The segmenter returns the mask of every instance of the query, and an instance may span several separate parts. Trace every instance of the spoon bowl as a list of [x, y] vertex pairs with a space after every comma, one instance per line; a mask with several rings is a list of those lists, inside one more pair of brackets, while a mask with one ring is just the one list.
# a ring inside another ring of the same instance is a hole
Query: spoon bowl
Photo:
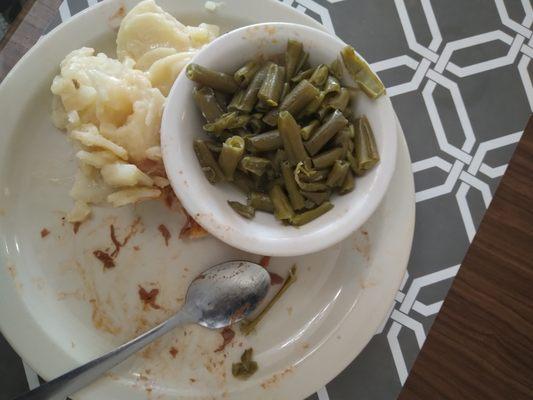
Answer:
[[230, 261], [215, 266], [196, 277], [189, 287], [186, 298], [187, 311], [197, 316], [197, 324], [212, 329], [221, 328], [237, 322], [251, 314], [266, 296], [270, 285], [270, 277], [267, 271], [259, 265], [244, 261]]

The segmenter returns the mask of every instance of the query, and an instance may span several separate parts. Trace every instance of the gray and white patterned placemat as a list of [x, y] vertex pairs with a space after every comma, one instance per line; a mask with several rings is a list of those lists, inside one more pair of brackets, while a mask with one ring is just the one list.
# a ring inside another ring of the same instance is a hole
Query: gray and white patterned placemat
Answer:
[[[286, 4], [320, 21], [327, 29], [358, 49], [372, 65], [385, 83], [405, 133], [413, 163], [416, 189], [417, 212], [414, 242], [407, 273], [388, 316], [368, 346], [350, 366], [311, 399], [316, 400], [393, 399], [397, 397], [419, 352], [486, 209], [533, 109], [533, 37], [532, 33], [533, 11], [531, 0], [281, 0]], [[22, 363], [0, 336], [0, 400], [8, 398], [39, 383], [38, 377]], [[97, 0], [63, 0], [54, 26], [90, 5], [96, 4]]]

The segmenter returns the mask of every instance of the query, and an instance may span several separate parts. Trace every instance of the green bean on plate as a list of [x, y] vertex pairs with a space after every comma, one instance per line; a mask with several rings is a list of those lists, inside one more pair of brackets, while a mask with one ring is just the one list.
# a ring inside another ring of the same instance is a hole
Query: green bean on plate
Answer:
[[[350, 45], [343, 48], [338, 58], [329, 64], [309, 65], [309, 54], [298, 40], [288, 40], [285, 54], [266, 59], [252, 56], [249, 61], [236, 70], [228, 73], [215, 71], [196, 64], [188, 64], [185, 75], [197, 84], [192, 93], [195, 102], [205, 121], [204, 131], [208, 138], [195, 140], [193, 147], [201, 168], [211, 185], [226, 182], [233, 184], [247, 196], [245, 203], [228, 199], [228, 206], [247, 220], [255, 217], [256, 212], [269, 213], [284, 224], [297, 227], [313, 221], [334, 208], [334, 195], [344, 195], [355, 190], [358, 177], [364, 174], [379, 162], [379, 153], [371, 126], [366, 116], [357, 114], [352, 105], [354, 96], [365, 95], [374, 100], [386, 92], [383, 84]], [[357, 90], [343, 82], [344, 70], [353, 80]]]

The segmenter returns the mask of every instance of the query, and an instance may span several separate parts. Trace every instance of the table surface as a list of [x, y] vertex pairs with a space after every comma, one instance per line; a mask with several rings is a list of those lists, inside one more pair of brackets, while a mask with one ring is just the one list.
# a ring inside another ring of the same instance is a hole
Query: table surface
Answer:
[[[533, 118], [529, 124], [520, 141], [513, 157], [462, 265], [450, 291], [415, 363], [400, 395], [401, 399], [456, 398], [498, 398], [533, 399], [533, 296], [533, 140]], [[18, 60], [37, 40], [45, 29], [56, 16], [61, 0], [28, 0], [8, 33], [0, 42], [0, 82]], [[10, 368], [0, 361], [0, 372]], [[328, 398], [319, 394], [318, 399]]]

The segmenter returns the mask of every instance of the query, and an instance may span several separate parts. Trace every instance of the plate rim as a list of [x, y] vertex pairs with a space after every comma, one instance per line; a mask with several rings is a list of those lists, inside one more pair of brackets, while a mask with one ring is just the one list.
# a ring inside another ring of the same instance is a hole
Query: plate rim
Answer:
[[[9, 88], [13, 84], [14, 78], [23, 65], [41, 48], [51, 42], [56, 34], [68, 25], [75, 24], [78, 20], [105, 8], [112, 9], [123, 2], [120, 0], [107, 0], [84, 10], [74, 16], [66, 22], [59, 25], [40, 39], [19, 61], [8, 74], [0, 85], [0, 101], [6, 95]], [[409, 168], [409, 174], [411, 186], [410, 195], [410, 202], [411, 206], [407, 236], [410, 238], [408, 247], [402, 253], [405, 259], [402, 263], [402, 269], [398, 268], [399, 278], [394, 281], [395, 290], [390, 292], [387, 298], [386, 307], [382, 307], [385, 311], [379, 314], [386, 318], [386, 311], [394, 301], [394, 296], [401, 284], [402, 279], [405, 273], [409, 256], [413, 241], [415, 217], [415, 199], [413, 175], [410, 170], [411, 162], [408, 150], [401, 126], [396, 117], [398, 136], [398, 152], [406, 151], [406, 159], [402, 160], [398, 155], [397, 162], [406, 162]], [[42, 351], [42, 344], [29, 346], [32, 335], [26, 335], [29, 340], [24, 343], [20, 339], [20, 333], [8, 326], [10, 322], [8, 317], [10, 313], [2, 312], [4, 308], [0, 306], [0, 330], [8, 342], [22, 359], [42, 376], [50, 378], [50, 374], [45, 374], [46, 362], [42, 361], [47, 357], [41, 357], [40, 363], [33, 358], [29, 363], [33, 349], [39, 347]], [[309, 390], [301, 390], [297, 391], [304, 397], [312, 393], [336, 376], [354, 359], [373, 337], [374, 331], [365, 338], [363, 345], [356, 352], [344, 351], [343, 360], [335, 369], [332, 375], [331, 370], [326, 374], [322, 373], [320, 382], [315, 382], [311, 385]], [[334, 333], [346, 325], [346, 320], [356, 307], [355, 305], [344, 317], [342, 321], [332, 330], [332, 334], [323, 342], [317, 350], [324, 350]], [[32, 316], [27, 311], [25, 320], [26, 327], [42, 331], [46, 338], [46, 332]], [[274, 0], [266, 0], [271, 4], [285, 11], [298, 12], [285, 4]], [[325, 31], [324, 27], [310, 17], [299, 15], [300, 18], [305, 17], [309, 25]], [[88, 391], [85, 395], [75, 396], [87, 399], [94, 399], [99, 398]], [[8, 301], [8, 296], [0, 290], [0, 299], [4, 302]], [[17, 307], [27, 310], [27, 306], [22, 300]], [[56, 346], [49, 339], [50, 348], [55, 350]], [[279, 389], [284, 391], [285, 386], [282, 381]], [[364, 295], [366, 289], [361, 291], [360, 298]], [[0, 274], [6, 274], [4, 267]], [[61, 348], [56, 349], [64, 354]], [[279, 394], [276, 389], [273, 393]], [[12, 281], [6, 284], [11, 285]], [[61, 363], [65, 364], [65, 360]]]

